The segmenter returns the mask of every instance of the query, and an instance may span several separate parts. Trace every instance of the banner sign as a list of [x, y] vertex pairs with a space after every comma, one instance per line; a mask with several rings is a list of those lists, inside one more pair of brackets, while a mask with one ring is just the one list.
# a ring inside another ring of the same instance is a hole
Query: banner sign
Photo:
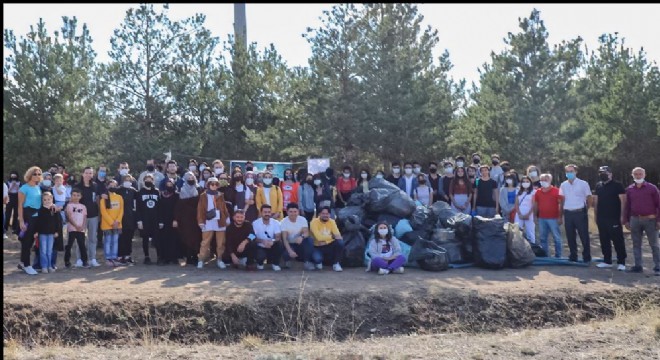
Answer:
[[[273, 176], [282, 179], [284, 176], [284, 171], [288, 168], [292, 168], [293, 162], [268, 162], [252, 161], [253, 167], [253, 172], [258, 173], [264, 172], [266, 170], [266, 166], [272, 164], [273, 166]], [[245, 166], [248, 160], [231, 160], [230, 163], [230, 172], [233, 171], [235, 166], [240, 166], [244, 174], [245, 172]]]

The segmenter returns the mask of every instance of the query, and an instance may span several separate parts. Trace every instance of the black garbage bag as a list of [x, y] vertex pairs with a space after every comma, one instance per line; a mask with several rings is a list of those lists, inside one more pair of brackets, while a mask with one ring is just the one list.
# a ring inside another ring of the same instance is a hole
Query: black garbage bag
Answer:
[[443, 201], [437, 201], [431, 205], [431, 210], [434, 215], [436, 218], [440, 216], [443, 212], [450, 210], [452, 210], [450, 205], [447, 203]]
[[348, 206], [357, 206], [362, 207], [366, 205], [368, 203], [369, 199], [369, 194], [367, 193], [353, 193], [350, 197], [347, 203]]
[[456, 242], [451, 242], [447, 243], [443, 243], [442, 246], [447, 252], [448, 260], [450, 264], [460, 264], [466, 262], [463, 256], [463, 252], [462, 245]]
[[368, 186], [369, 186], [370, 191], [372, 189], [387, 189], [391, 191], [399, 191], [400, 189], [398, 186], [384, 179], [376, 178], [372, 178], [369, 182]]
[[342, 223], [351, 216], [357, 216], [359, 220], [358, 223], [360, 223], [365, 215], [363, 208], [359, 206], [347, 206], [337, 210], [337, 219], [338, 223]]
[[411, 215], [415, 211], [416, 205], [414, 201], [403, 191], [399, 190], [398, 192], [391, 194], [387, 200], [387, 207], [386, 212], [401, 217], [407, 217]]
[[399, 240], [408, 244], [409, 245], [413, 246], [417, 241], [422, 240], [428, 240], [429, 236], [428, 232], [422, 231], [414, 231], [406, 233]]
[[473, 245], [473, 254], [476, 265], [486, 268], [493, 269], [500, 269], [505, 266], [507, 257], [507, 233], [505, 229], [506, 220], [500, 217], [496, 218], [486, 218], [479, 216], [473, 217], [473, 229], [475, 234]]
[[[376, 188], [369, 191], [369, 200], [366, 207], [368, 212], [375, 213], [382, 213], [386, 212], [390, 213], [388, 210], [390, 203], [389, 197], [396, 192], [390, 189]], [[399, 189], [395, 191], [400, 191]]]
[[432, 205], [432, 213], [437, 216], [436, 226], [454, 229], [456, 232], [456, 236], [460, 238], [468, 238], [471, 231], [472, 223], [472, 218], [471, 216], [457, 211], [451, 208], [450, 205], [442, 201], [438, 201]]
[[417, 262], [422, 269], [429, 271], [440, 271], [448, 269], [449, 265], [449, 259], [447, 255], [447, 251], [442, 247], [433, 241], [420, 239], [412, 247], [408, 259]]
[[400, 217], [386, 213], [380, 213], [377, 219], [378, 222], [384, 221], [386, 222], [393, 227], [397, 226], [396, 225], [401, 219]]
[[343, 226], [342, 227], [342, 232], [351, 231], [359, 231], [363, 229], [363, 227], [359, 218], [357, 215], [351, 215], [342, 222]]
[[377, 221], [377, 220], [367, 216], [368, 217], [363, 218], [361, 223], [365, 228], [369, 229], [378, 222]]
[[455, 232], [453, 229], [441, 228], [436, 228], [432, 230], [431, 235], [431, 240], [432, 240], [437, 243], [442, 244], [450, 242], [456, 242], [455, 236]]
[[507, 260], [510, 267], [515, 268], [519, 268], [531, 265], [535, 261], [536, 256], [529, 242], [523, 237], [523, 233], [517, 224], [512, 223], [508, 223], [504, 226], [507, 231]]
[[536, 257], [548, 257], [548, 255], [546, 252], [540, 245], [536, 244], [531, 244], [531, 248], [534, 253]]
[[414, 211], [410, 218], [410, 223], [414, 230], [424, 230], [428, 231], [432, 229], [434, 223], [431, 209], [425, 206], [417, 206]]
[[358, 231], [348, 231], [343, 234], [343, 238], [345, 246], [344, 249], [344, 254], [342, 262], [342, 265], [346, 267], [360, 267], [364, 266], [364, 257], [366, 245], [365, 237], [363, 236], [362, 232]]

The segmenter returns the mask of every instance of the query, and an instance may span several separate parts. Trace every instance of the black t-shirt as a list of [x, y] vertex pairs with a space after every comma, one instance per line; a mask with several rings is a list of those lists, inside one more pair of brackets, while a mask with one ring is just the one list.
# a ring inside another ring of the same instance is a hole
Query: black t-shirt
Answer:
[[398, 182], [401, 177], [402, 176], [397, 177], [393, 177], [395, 176], [391, 174], [384, 179], [391, 183], [398, 186]]
[[496, 207], [495, 199], [493, 197], [493, 192], [498, 191], [497, 182], [492, 179], [487, 180], [479, 179], [475, 182], [477, 191], [477, 195], [476, 206], [486, 207], [490, 207], [492, 208]]
[[597, 205], [597, 215], [599, 219], [613, 219], [617, 220], [620, 219], [621, 213], [621, 203], [619, 195], [626, 193], [622, 183], [612, 180], [604, 184], [602, 181], [597, 183], [595, 189], [595, 194], [598, 198]]
[[87, 212], [87, 218], [93, 218], [99, 216], [99, 210], [97, 202], [98, 198], [100, 195], [97, 183], [91, 181], [91, 186], [85, 186], [83, 182], [81, 182], [76, 185], [76, 188], [80, 189], [82, 197], [81, 198], [80, 203], [86, 206]]
[[231, 256], [231, 254], [236, 252], [238, 247], [242, 241], [246, 239], [250, 234], [254, 234], [253, 228], [251, 223], [246, 220], [241, 227], [237, 227], [233, 222], [227, 227], [226, 232], [226, 243], [225, 252], [226, 256]]

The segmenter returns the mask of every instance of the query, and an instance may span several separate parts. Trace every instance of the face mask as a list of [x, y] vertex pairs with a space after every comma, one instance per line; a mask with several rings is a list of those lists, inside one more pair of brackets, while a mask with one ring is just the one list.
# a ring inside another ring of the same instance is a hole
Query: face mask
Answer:
[[400, 172], [400, 168], [393, 168], [392, 170], [393, 174], [399, 174]]
[[510, 169], [509, 167], [503, 166], [502, 167], [502, 171], [505, 173], [509, 171]]
[[525, 189], [529, 188], [531, 184], [528, 182], [524, 182], [520, 185]]
[[456, 164], [457, 167], [462, 167], [464, 166], [464, 162], [462, 161], [457, 161]]
[[476, 158], [474, 158], [473, 161], [474, 164], [478, 164], [480, 163], [480, 159]]
[[446, 169], [445, 167], [445, 172], [446, 174], [450, 174], [453, 173], [453, 168], [451, 167], [447, 167]]
[[421, 168], [419, 167], [415, 167], [413, 171], [414, 171], [415, 174], [419, 174], [421, 172]]
[[210, 178], [211, 176], [211, 175], [207, 173], [203, 175], [203, 178], [206, 180]]
[[271, 185], [272, 183], [272, 178], [264, 178], [263, 180], [263, 184], [267, 186]]
[[224, 168], [222, 167], [218, 168], [214, 168], [214, 173], [217, 175], [219, 175], [223, 173], [224, 172]]
[[50, 187], [52, 184], [51, 180], [43, 180], [42, 183], [45, 187]]
[[378, 229], [378, 233], [382, 236], [386, 236], [388, 233], [389, 232], [388, 229]]
[[319, 179], [317, 179], [313, 181], [314, 185], [319, 186], [321, 184], [321, 180]]
[[634, 179], [634, 181], [636, 184], [640, 184], [644, 183], [645, 179], [643, 178], [641, 179]]
[[511, 179], [507, 179], [505, 180], [506, 184], [511, 185], [513, 184], [513, 180]]
[[152, 172], [155, 170], [155, 166], [153, 165], [147, 165], [146, 167], [147, 171]]
[[128, 174], [129, 170], [127, 169], [120, 169], [119, 172], [120, 175], [123, 176]]
[[550, 183], [545, 181], [541, 181], [540, 183], [543, 188], [548, 188], [550, 185]]
[[496, 166], [499, 164], [499, 160], [493, 160], [492, 163], [495, 167]]
[[253, 185], [254, 183], [254, 179], [252, 178], [247, 178], [245, 182], [246, 182], [246, 185]]
[[194, 165], [190, 165], [189, 168], [190, 171], [194, 171], [193, 172], [197, 170], [197, 167]]
[[251, 166], [246, 166], [246, 171], [253, 171], [253, 167]]
[[376, 178], [381, 179], [384, 177], [383, 174], [378, 174], [377, 173]]
[[108, 187], [108, 191], [112, 193], [115, 193], [117, 190], [118, 189], [114, 187], [110, 187], [109, 189]]
[[123, 183], [123, 187], [128, 188], [130, 188], [132, 185], [133, 184], [129, 181], [124, 181]]
[[350, 177], [350, 173], [348, 173], [344, 172], [343, 174], [344, 178], [349, 178]]
[[431, 168], [430, 167], [429, 172], [435, 174], [437, 172], [437, 168]]
[[149, 188], [153, 187], [154, 183], [151, 181], [145, 181], [144, 184], [145, 187]]
[[418, 182], [420, 185], [424, 185], [426, 182], [426, 180], [418, 180]]
[[361, 173], [361, 178], [363, 179], [367, 179], [367, 174], [365, 173]]
[[538, 172], [536, 171], [532, 171], [529, 173], [530, 177], [533, 177], [534, 178], [538, 176]]
[[12, 180], [10, 181], [16, 181], [19, 179], [17, 177], [13, 177], [13, 175], [10, 179]]
[[104, 171], [99, 171], [98, 173], [98, 177], [100, 178], [104, 178], [106, 176], [106, 172]]
[[186, 181], [188, 185], [193, 186], [195, 185], [195, 181], [194, 179], [190, 179]]
[[167, 193], [168, 191], [169, 193], [174, 192], [174, 187], [167, 186], [167, 187], [165, 188]]
[[227, 187], [228, 185], [228, 181], [225, 179], [219, 179], [219, 187], [222, 188]]
[[199, 166], [199, 171], [201, 172], [205, 170], [206, 168], [206, 166], [202, 165]]
[[412, 174], [413, 170], [410, 168], [405, 168], [404, 170], [405, 174], [409, 175]]
[[606, 182], [609, 180], [609, 175], [606, 173], [603, 173], [599, 174], [599, 177], [601, 181]]
[[575, 179], [576, 175], [575, 173], [569, 172], [571, 173], [566, 173], [566, 177], [568, 180], [572, 180]]

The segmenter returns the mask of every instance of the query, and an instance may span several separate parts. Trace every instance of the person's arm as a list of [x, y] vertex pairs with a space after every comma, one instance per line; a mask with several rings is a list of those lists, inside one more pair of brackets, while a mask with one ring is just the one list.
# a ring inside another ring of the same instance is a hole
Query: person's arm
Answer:
[[564, 202], [564, 198], [563, 196], [559, 196], [558, 203], [559, 211], [558, 224], [561, 225], [562, 225], [563, 221], [563, 216]]
[[373, 259], [377, 257], [378, 257], [377, 246], [377, 242], [375, 238], [371, 238], [369, 241], [368, 248], [368, 253], [370, 258]]
[[629, 228], [630, 214], [631, 209], [630, 200], [630, 196], [628, 196], [628, 191], [626, 191], [626, 201], [624, 206], [624, 210], [622, 213], [622, 224]]
[[[514, 209], [516, 214], [518, 214], [518, 216], [522, 217], [522, 213], [520, 212], [519, 203], [519, 196], [520, 195], [516, 194], [514, 204]], [[503, 189], [505, 189], [504, 187]]]
[[334, 240], [343, 240], [341, 233], [339, 231], [335, 221], [332, 221], [332, 227], [331, 231], [334, 237]]
[[26, 226], [24, 224], [25, 222], [23, 217], [24, 213], [23, 211], [25, 200], [26, 199], [25, 195], [22, 191], [18, 191], [18, 219], [21, 230], [25, 231], [26, 230]]
[[402, 250], [401, 249], [400, 244], [397, 238], [393, 236], [390, 240], [390, 242], [392, 246], [392, 254], [391, 258], [393, 259], [402, 254]]
[[499, 194], [497, 191], [497, 183], [493, 180], [491, 179], [493, 187], [492, 188], [492, 196], [494, 201], [496, 205], [496, 214], [500, 214], [499, 213], [500, 208], [498, 198]]
[[476, 205], [478, 194], [478, 188], [470, 185], [468, 185], [469, 190], [469, 194], [470, 192], [472, 196], [472, 209], [473, 211], [476, 210]]
[[[625, 192], [623, 193], [618, 195], [620, 200], [620, 205], [621, 209], [620, 212], [621, 216], [620, 220], [622, 224], [624, 223], [623, 219], [623, 215], [624, 213], [627, 200]], [[596, 205], [594, 205], [594, 208], [596, 208]]]
[[532, 210], [534, 215], [534, 219], [535, 223], [538, 223], [539, 215], [538, 205], [536, 197], [536, 194], [532, 199]]
[[[598, 218], [597, 208], [598, 204], [598, 195], [593, 195], [592, 198], [592, 203], [594, 214], [594, 219], [597, 220]], [[621, 198], [621, 195], [618, 196]]]

